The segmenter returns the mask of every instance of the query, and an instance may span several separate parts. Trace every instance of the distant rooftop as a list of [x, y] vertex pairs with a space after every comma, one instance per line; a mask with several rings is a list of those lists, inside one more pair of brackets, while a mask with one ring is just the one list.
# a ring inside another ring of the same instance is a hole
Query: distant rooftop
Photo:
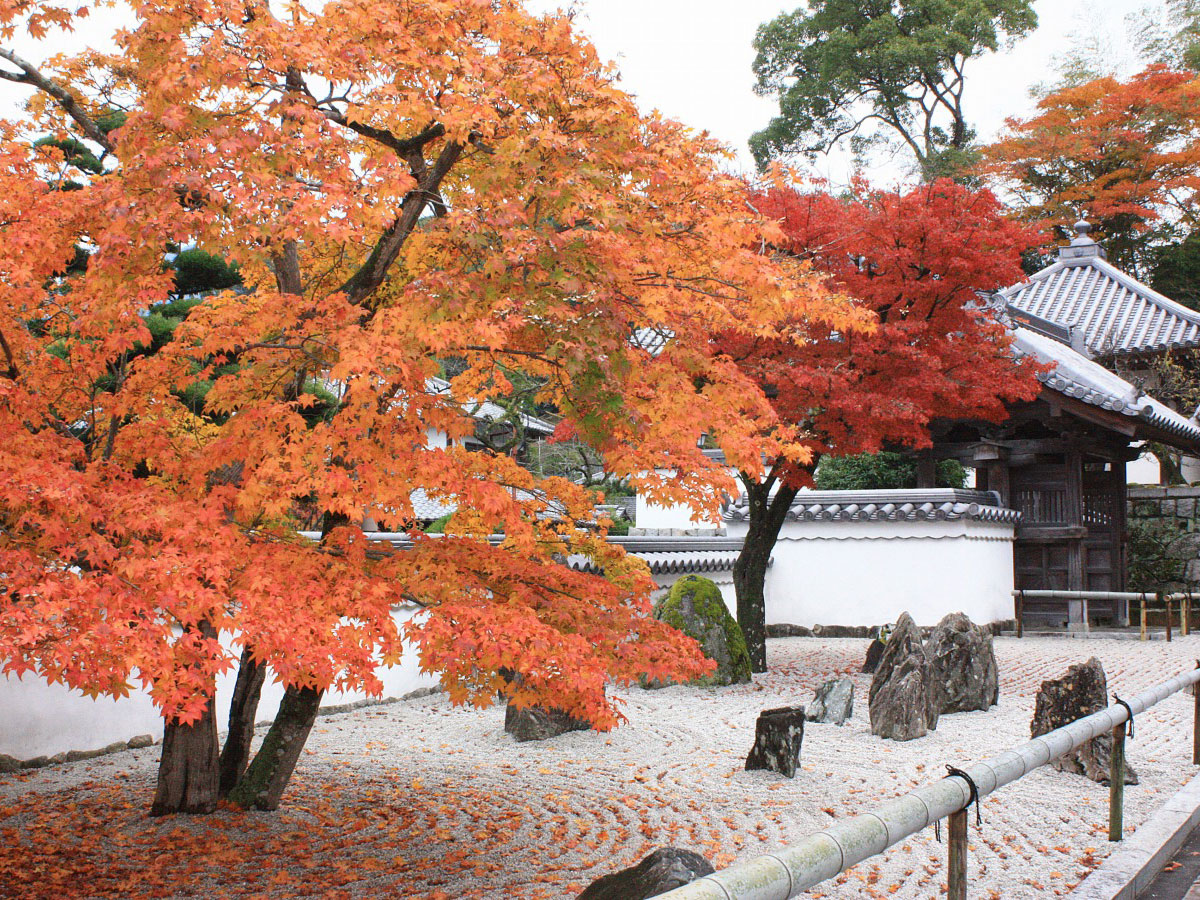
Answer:
[[1013, 348], [1018, 356], [1031, 356], [1040, 362], [1053, 364], [1055, 369], [1037, 376], [1045, 386], [1059, 393], [1098, 407], [1141, 421], [1163, 433], [1170, 443], [1194, 445], [1200, 441], [1200, 423], [1169, 408], [1123, 378], [1067, 344], [1051, 328], [1039, 327], [1036, 318], [1026, 316], [1015, 320], [1013, 332]]
[[[793, 501], [788, 512], [788, 518], [799, 521], [930, 521], [964, 519], [1009, 523], [1018, 523], [1021, 513], [1001, 507], [998, 496], [994, 492], [939, 488], [931, 489], [828, 490], [801, 490]], [[743, 494], [726, 506], [725, 519], [740, 520], [748, 518], [749, 513], [747, 497]]]
[[1090, 355], [1102, 357], [1154, 353], [1200, 346], [1200, 314], [1158, 293], [1107, 262], [1103, 248], [1089, 235], [1091, 226], [1084, 220], [1075, 225], [1077, 234], [1069, 245], [1060, 249], [1057, 260], [1022, 283], [1001, 291], [1000, 295], [1010, 307], [1080, 333]]

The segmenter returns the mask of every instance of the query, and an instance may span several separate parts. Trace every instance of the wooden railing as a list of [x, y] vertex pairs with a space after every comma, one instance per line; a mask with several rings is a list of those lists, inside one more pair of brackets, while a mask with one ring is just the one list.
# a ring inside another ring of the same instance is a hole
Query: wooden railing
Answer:
[[1013, 590], [1014, 602], [1014, 615], [1017, 637], [1022, 637], [1027, 600], [1065, 601], [1068, 605], [1068, 620], [1079, 625], [1085, 633], [1090, 631], [1090, 601], [1109, 602], [1118, 605], [1117, 625], [1129, 626], [1131, 620], [1130, 609], [1135, 603], [1138, 607], [1139, 635], [1141, 640], [1150, 639], [1149, 612], [1162, 611], [1166, 641], [1172, 641], [1174, 616], [1178, 613], [1180, 634], [1190, 634], [1193, 601], [1200, 601], [1200, 594], [1189, 592], [1119, 592], [1040, 590], [1019, 590]]
[[[1127, 721], [1172, 695], [1200, 682], [1200, 664], [1126, 701], [1085, 717], [943, 779], [925, 785], [905, 795], [774, 852], [722, 870], [660, 896], [674, 900], [787, 900], [867, 859], [877, 855], [941, 819], [948, 818], [948, 900], [965, 900], [967, 879], [967, 813], [969, 802], [981, 799], [1105, 733], [1113, 735], [1110, 771], [1109, 840], [1120, 841], [1123, 834], [1124, 746]], [[1192, 744], [1194, 765], [1200, 765], [1200, 688], [1193, 703]]]

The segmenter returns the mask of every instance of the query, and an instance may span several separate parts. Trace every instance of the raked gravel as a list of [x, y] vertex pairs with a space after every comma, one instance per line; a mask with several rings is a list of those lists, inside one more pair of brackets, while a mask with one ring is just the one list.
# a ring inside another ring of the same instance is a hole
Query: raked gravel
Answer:
[[[177, 896], [315, 896], [327, 894], [318, 875], [336, 870], [346, 891], [354, 897], [570, 897], [598, 876], [631, 864], [658, 845], [697, 849], [720, 867], [770, 851], [942, 776], [947, 764], [966, 766], [1028, 739], [1035, 692], [1043, 679], [1060, 676], [1069, 665], [1097, 655], [1107, 671], [1110, 691], [1131, 695], [1197, 663], [1200, 636], [1172, 642], [1001, 638], [996, 641], [1001, 680], [1000, 704], [990, 711], [943, 716], [935, 733], [903, 744], [870, 735], [866, 697], [871, 677], [857, 672], [868, 642], [852, 639], [789, 638], [769, 641], [770, 671], [749, 685], [722, 688], [617, 689], [628, 723], [611, 733], [575, 732], [547, 742], [517, 744], [503, 732], [503, 709], [454, 709], [443, 694], [319, 718], [280, 813], [172, 820], [186, 828], [220, 827], [261, 848], [256, 872], [214, 863], [206, 878], [178, 883]], [[971, 818], [969, 874], [972, 897], [1021, 898], [1063, 895], [1107, 855], [1107, 787], [1045, 767], [984, 800], [980, 830]], [[1125, 790], [1126, 832], [1130, 833], [1196, 772], [1190, 761], [1192, 698], [1176, 694], [1139, 718], [1126, 754], [1142, 782]], [[131, 803], [144, 805], [152, 792], [157, 747], [0, 778], [0, 800], [24, 811], [0, 826], [28, 828], [43, 800], [82, 799], [102, 785], [124, 784]], [[758, 711], [808, 701], [823, 679], [846, 673], [856, 681], [854, 718], [843, 727], [808, 724], [796, 779], [742, 770]], [[813, 890], [809, 896], [925, 898], [944, 893], [946, 847], [929, 830]], [[290, 867], [289, 851], [309, 855], [310, 882]], [[273, 867], [283, 871], [277, 885], [265, 889], [260, 875]]]

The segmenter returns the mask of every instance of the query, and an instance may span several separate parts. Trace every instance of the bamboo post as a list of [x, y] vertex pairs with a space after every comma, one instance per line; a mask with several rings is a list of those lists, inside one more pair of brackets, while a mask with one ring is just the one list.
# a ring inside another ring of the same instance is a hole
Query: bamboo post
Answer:
[[1184, 594], [1181, 604], [1181, 632], [1184, 637], [1190, 635], [1191, 597], [1191, 593], [1189, 592]]
[[1023, 637], [1023, 631], [1024, 591], [1022, 590], [1017, 592], [1015, 608], [1016, 624], [1016, 635], [1019, 639]]
[[967, 838], [968, 826], [966, 808], [949, 815], [948, 837], [949, 851], [947, 900], [966, 900], [966, 867], [968, 847]]
[[1125, 745], [1126, 723], [1122, 722], [1112, 729], [1112, 749], [1110, 757], [1110, 802], [1108, 840], [1114, 842], [1121, 841], [1123, 837], [1123, 800], [1125, 773]]
[[[1193, 683], [1192, 688], [1194, 699], [1193, 745], [1193, 765], [1200, 765], [1200, 684]], [[1200, 660], [1197, 660], [1197, 668], [1200, 668]]]
[[1171, 595], [1164, 595], [1165, 611], [1165, 639], [1169, 644], [1172, 639], [1172, 602]]
[[1143, 593], [1140, 600], [1140, 640], [1145, 641], [1147, 638], [1147, 618], [1146, 595], [1147, 594]]

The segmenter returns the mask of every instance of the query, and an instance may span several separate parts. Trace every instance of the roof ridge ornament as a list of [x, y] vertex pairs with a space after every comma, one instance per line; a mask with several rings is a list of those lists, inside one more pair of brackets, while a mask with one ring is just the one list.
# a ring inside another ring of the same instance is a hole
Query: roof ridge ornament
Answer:
[[1067, 246], [1059, 249], [1059, 260], [1075, 260], [1097, 258], [1106, 259], [1106, 254], [1103, 249], [1090, 235], [1093, 225], [1082, 217], [1073, 225], [1076, 235]]

